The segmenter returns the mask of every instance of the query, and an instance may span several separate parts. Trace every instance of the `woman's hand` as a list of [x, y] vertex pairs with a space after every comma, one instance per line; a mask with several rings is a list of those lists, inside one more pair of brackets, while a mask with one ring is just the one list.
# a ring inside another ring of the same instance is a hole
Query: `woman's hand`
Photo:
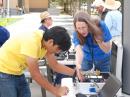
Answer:
[[80, 69], [76, 69], [77, 71], [77, 76], [80, 81], [83, 82], [85, 78], [83, 75], [82, 71]]
[[94, 35], [94, 38], [99, 45], [100, 42], [101, 44], [103, 40], [101, 35]]
[[98, 36], [94, 36], [95, 41], [96, 41], [100, 48], [100, 49], [106, 53], [109, 53], [111, 49], [111, 42], [110, 41], [106, 42], [103, 41], [102, 36], [98, 35], [100, 36], [96, 35]]

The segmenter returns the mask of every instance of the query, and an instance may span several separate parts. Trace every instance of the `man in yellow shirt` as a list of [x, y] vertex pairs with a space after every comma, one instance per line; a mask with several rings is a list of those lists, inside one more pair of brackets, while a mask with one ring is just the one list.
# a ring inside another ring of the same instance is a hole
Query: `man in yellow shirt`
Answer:
[[69, 68], [63, 65], [59, 64], [56, 60], [54, 55], [55, 53], [59, 53], [61, 51], [66, 51], [70, 48], [71, 44], [71, 40], [67, 31], [65, 28], [58, 26], [56, 26], [44, 32], [42, 30], [38, 30], [33, 33], [26, 33], [26, 35], [23, 33], [16, 36], [12, 36], [0, 49], [0, 97], [31, 97], [31, 95], [29, 87], [27, 83], [24, 75], [23, 72], [26, 68], [28, 68], [33, 79], [43, 88], [44, 88], [52, 93], [57, 96], [62, 96], [67, 94], [68, 92], [68, 88], [66, 87], [55, 87], [51, 84], [49, 83], [47, 79], [43, 77], [39, 70], [38, 64], [38, 60], [41, 58], [45, 57], [47, 60], [49, 64], [50, 68], [57, 72], [73, 76], [76, 73], [75, 70]]

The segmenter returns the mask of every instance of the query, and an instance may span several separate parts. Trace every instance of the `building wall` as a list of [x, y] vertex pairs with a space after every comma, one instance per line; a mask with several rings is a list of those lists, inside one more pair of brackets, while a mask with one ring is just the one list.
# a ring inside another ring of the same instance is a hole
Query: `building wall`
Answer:
[[[23, 5], [21, 6], [25, 8], [24, 9], [25, 13], [34, 12], [40, 12], [46, 10], [47, 10], [48, 6], [48, 0], [23, 0], [23, 4], [21, 4], [20, 5]], [[9, 8], [10, 15], [13, 15], [17, 13], [16, 9], [16, 5], [19, 5], [19, 1], [20, 0], [9, 0]], [[3, 5], [6, 10], [7, 8], [7, 2], [8, 0], [3, 0]], [[2, 0], [0, 0], [0, 3], [2, 3]]]
[[17, 0], [9, 0], [10, 13], [10, 15], [13, 15], [17, 13], [16, 7], [18, 4]]
[[10, 8], [16, 9], [16, 5], [18, 5], [18, 4], [17, 0], [9, 0], [10, 6], [9, 4]]
[[[9, 15], [16, 14], [16, 10], [17, 0], [7, 0], [3, 0], [3, 6], [7, 14], [7, 10], [9, 7]], [[9, 4], [7, 4], [8, 2], [9, 1]]]
[[35, 12], [39, 11], [37, 12], [41, 11], [40, 12], [44, 10], [47, 10], [48, 6], [48, 0], [29, 0], [29, 9], [32, 13], [33, 12], [37, 11]]
[[24, 0], [24, 7], [25, 13], [29, 13], [29, 0]]
[[[9, 0], [9, 7], [12, 8], [16, 8], [17, 2], [17, 0]], [[4, 8], [7, 8], [7, 0], [3, 0], [3, 4]]]

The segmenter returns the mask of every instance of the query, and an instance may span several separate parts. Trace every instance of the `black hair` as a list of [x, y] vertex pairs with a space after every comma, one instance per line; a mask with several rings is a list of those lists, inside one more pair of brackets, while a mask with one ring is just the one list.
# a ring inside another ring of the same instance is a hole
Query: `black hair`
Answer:
[[59, 46], [59, 47], [62, 51], [66, 51], [69, 50], [69, 49], [71, 45], [71, 39], [67, 31], [64, 27], [56, 26], [53, 27], [46, 31], [45, 32], [43, 35], [43, 40], [48, 41], [49, 39], [53, 39], [54, 41], [54, 46], [55, 44]]
[[44, 23], [45, 21], [45, 19], [44, 19], [40, 21], [42, 22], [40, 23]]

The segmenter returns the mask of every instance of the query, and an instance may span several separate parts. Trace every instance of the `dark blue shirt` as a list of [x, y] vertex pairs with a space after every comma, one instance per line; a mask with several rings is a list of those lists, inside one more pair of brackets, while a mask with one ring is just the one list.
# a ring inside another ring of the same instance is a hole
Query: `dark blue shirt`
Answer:
[[39, 28], [39, 29], [45, 31], [49, 29], [43, 25], [42, 24]]
[[0, 47], [7, 41], [5, 40], [9, 40], [7, 39], [11, 36], [10, 35], [9, 31], [5, 28], [1, 26], [0, 27]]
[[[82, 49], [84, 53], [84, 57], [86, 57], [86, 59], [91, 61], [93, 56], [93, 60], [98, 60], [96, 61], [101, 60], [109, 56], [110, 56], [111, 52], [111, 50], [109, 53], [105, 53], [102, 49], [100, 49], [99, 45], [94, 42], [93, 39], [92, 35], [89, 33], [86, 38], [86, 42], [83, 46]], [[101, 27], [103, 34], [103, 38], [104, 42], [108, 42], [109, 41], [113, 38], [112, 37], [109, 31], [107, 26], [106, 25], [103, 21], [100, 21], [99, 24], [100, 28]], [[79, 38], [78, 40], [77, 32], [74, 32], [73, 35], [73, 40], [72, 40], [75, 46], [76, 46], [80, 44]]]

